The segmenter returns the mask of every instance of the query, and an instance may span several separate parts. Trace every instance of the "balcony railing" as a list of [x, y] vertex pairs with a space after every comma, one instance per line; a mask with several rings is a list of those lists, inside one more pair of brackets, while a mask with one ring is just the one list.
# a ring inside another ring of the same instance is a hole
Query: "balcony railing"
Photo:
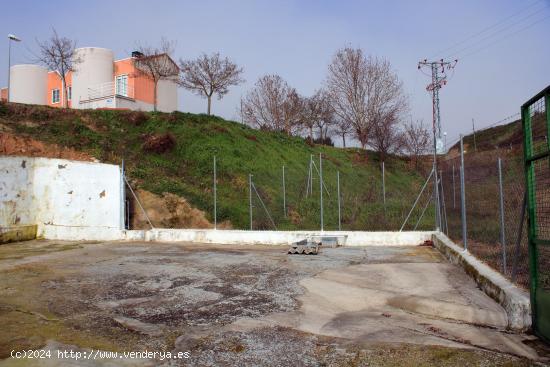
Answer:
[[117, 84], [113, 81], [114, 82], [109, 82], [98, 84], [88, 88], [87, 100], [102, 99], [112, 97], [123, 97], [127, 98], [134, 99], [134, 91], [133, 86], [127, 84], [123, 85], [119, 85], [117, 89]]

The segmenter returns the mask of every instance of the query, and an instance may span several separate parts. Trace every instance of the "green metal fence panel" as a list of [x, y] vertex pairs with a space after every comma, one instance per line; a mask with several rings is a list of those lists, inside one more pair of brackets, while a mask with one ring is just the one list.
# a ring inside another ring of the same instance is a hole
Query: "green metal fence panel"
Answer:
[[527, 194], [528, 226], [528, 234], [530, 277], [530, 287], [533, 328], [536, 334], [545, 340], [550, 341], [550, 138], [550, 86], [524, 104], [521, 109], [524, 143], [525, 174]]

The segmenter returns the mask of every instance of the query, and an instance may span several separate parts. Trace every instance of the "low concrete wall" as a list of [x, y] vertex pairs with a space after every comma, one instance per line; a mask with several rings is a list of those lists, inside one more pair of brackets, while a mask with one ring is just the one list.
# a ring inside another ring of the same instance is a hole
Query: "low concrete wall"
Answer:
[[149, 231], [149, 239], [164, 242], [176, 242], [181, 241], [186, 242], [209, 243], [232, 244], [257, 244], [280, 245], [288, 245], [294, 242], [313, 236], [335, 236], [340, 237], [339, 244], [346, 246], [395, 246], [418, 245], [431, 238], [433, 232], [374, 232], [352, 231], [259, 231], [233, 230], [205, 230], [167, 229], [156, 229]]
[[398, 232], [328, 231], [324, 232], [316, 231], [262, 231], [226, 230], [166, 229], [138, 230], [118, 230], [107, 228], [70, 227], [50, 225], [40, 225], [39, 230], [39, 236], [47, 239], [70, 240], [93, 240], [108, 241], [112, 240], [141, 241], [178, 242], [223, 244], [252, 244], [275, 245], [286, 245], [313, 236], [339, 236], [339, 244], [346, 246], [415, 246], [431, 239], [433, 232]]
[[521, 331], [527, 331], [531, 326], [531, 312], [529, 294], [514, 285], [500, 274], [479, 260], [471, 254], [455, 244], [441, 232], [438, 232], [433, 235], [434, 246], [452, 263], [460, 265], [474, 280], [483, 291], [502, 306], [506, 311], [508, 318], [508, 328], [512, 330]]
[[[145, 240], [145, 236], [144, 231], [131, 231], [121, 230], [117, 228], [105, 227], [66, 226], [61, 226], [46, 224], [38, 225], [37, 237], [41, 239], [62, 240], [89, 241], [110, 241], [133, 240]], [[127, 232], [138, 232], [131, 235], [127, 235]], [[136, 239], [132, 239], [133, 236]]]
[[37, 225], [20, 225], [22, 226], [6, 227], [0, 227], [0, 244], [12, 242], [25, 241], [35, 239], [37, 236]]

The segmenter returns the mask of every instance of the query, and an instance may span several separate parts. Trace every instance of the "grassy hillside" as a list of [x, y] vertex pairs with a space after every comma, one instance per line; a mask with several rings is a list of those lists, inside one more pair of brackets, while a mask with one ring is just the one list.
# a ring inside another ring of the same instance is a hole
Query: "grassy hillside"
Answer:
[[[515, 148], [522, 144], [522, 129], [521, 120], [517, 120], [510, 123], [496, 126], [477, 131], [475, 135], [475, 142], [477, 151], [485, 151], [497, 149], [509, 149], [510, 147]], [[464, 145], [471, 147], [472, 150], [474, 146], [474, 137], [472, 133], [463, 137]], [[453, 150], [459, 151], [459, 141], [450, 149]]]
[[[342, 205], [343, 229], [366, 230], [398, 229], [407, 213], [424, 180], [420, 174], [411, 170], [407, 162], [395, 157], [386, 162], [386, 209], [382, 202], [381, 176], [380, 163], [376, 154], [358, 149], [342, 149], [324, 146], [309, 146], [303, 139], [278, 133], [260, 131], [217, 117], [184, 113], [148, 113], [123, 111], [67, 110], [12, 104], [0, 104], [0, 131], [22, 137], [28, 137], [47, 143], [53, 143], [87, 153], [104, 162], [119, 164], [124, 159], [127, 175], [133, 186], [159, 194], [167, 192], [183, 196], [194, 206], [205, 211], [210, 220], [213, 212], [212, 185], [212, 162], [215, 154], [218, 162], [218, 221], [229, 220], [235, 228], [249, 228], [248, 194], [248, 174], [252, 174], [255, 186], [279, 229], [319, 229], [319, 180], [314, 180], [313, 197], [306, 197], [307, 170], [310, 154], [315, 155], [317, 166], [319, 153], [323, 154], [323, 175], [329, 193], [324, 195], [325, 229], [337, 229], [336, 171], [340, 171]], [[254, 228], [272, 228], [259, 200], [254, 196]], [[286, 167], [286, 188], [289, 213], [284, 216], [282, 194], [282, 165]], [[419, 228], [431, 228], [432, 214], [429, 209]]]

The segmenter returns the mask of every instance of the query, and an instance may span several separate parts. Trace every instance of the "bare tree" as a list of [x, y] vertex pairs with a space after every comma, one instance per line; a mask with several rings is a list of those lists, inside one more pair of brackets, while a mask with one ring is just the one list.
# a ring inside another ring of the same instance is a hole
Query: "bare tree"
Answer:
[[335, 123], [335, 116], [334, 111], [330, 102], [330, 98], [328, 94], [325, 90], [320, 90], [312, 97], [317, 100], [318, 112], [318, 117], [316, 121], [316, 125], [319, 131], [319, 138], [321, 143], [325, 144], [329, 136], [332, 132], [332, 128]]
[[59, 36], [55, 29], [52, 29], [54, 34], [47, 40], [42, 42], [37, 40], [39, 51], [38, 62], [43, 64], [51, 70], [57, 72], [61, 79], [64, 97], [63, 101], [63, 105], [66, 109], [68, 107], [67, 88], [67, 84], [66, 80], [68, 73], [74, 71], [76, 67], [81, 61], [75, 53], [76, 41], [72, 40], [68, 38]]
[[407, 110], [407, 102], [401, 82], [391, 68], [390, 64], [387, 60], [369, 56], [365, 57], [361, 49], [343, 48], [336, 53], [329, 67], [329, 73], [327, 81], [333, 107], [339, 121], [352, 127], [355, 137], [365, 149], [369, 145], [379, 151], [382, 159], [395, 147], [398, 135], [397, 126], [403, 112]]
[[311, 97], [307, 98], [304, 98], [303, 103], [303, 107], [302, 116], [300, 122], [302, 127], [306, 132], [307, 136], [307, 140], [312, 143], [314, 139], [314, 134], [313, 132], [316, 125], [317, 117], [318, 119], [317, 112], [317, 105], [315, 100]]
[[203, 97], [207, 98], [208, 102], [207, 109], [207, 114], [211, 115], [211, 99], [213, 94], [217, 94], [218, 99], [221, 100], [225, 94], [229, 93], [229, 87], [238, 85], [245, 81], [241, 77], [244, 68], [239, 68], [237, 65], [227, 58], [222, 59], [219, 53], [215, 53], [208, 55], [203, 53], [201, 56], [194, 60], [180, 60], [181, 77], [179, 83], [181, 86]]
[[389, 61], [382, 59], [369, 57], [367, 61], [369, 66], [369, 82], [371, 91], [369, 94], [369, 117], [371, 128], [371, 146], [380, 153], [380, 161], [384, 161], [388, 154], [395, 152], [399, 144], [400, 134], [399, 127], [403, 114], [407, 112], [408, 108], [408, 102], [403, 90], [403, 84], [391, 68]]
[[324, 138], [328, 133], [328, 127], [332, 124], [333, 118], [333, 112], [330, 104], [328, 95], [326, 91], [321, 88], [314, 93], [314, 95], [308, 98], [304, 98], [303, 109], [301, 124], [303, 128], [307, 130], [308, 134], [308, 139], [313, 143], [313, 131], [316, 126], [319, 130], [319, 138], [322, 142]]
[[390, 112], [375, 119], [371, 125], [371, 146], [379, 153], [380, 161], [384, 162], [388, 154], [393, 153], [398, 149], [401, 137], [399, 129], [399, 116], [394, 112]]
[[161, 80], [171, 80], [177, 83], [177, 77], [179, 73], [179, 66], [173, 61], [172, 56], [174, 49], [173, 43], [164, 38], [162, 38], [158, 47], [154, 47], [142, 45], [138, 45], [137, 50], [139, 52], [139, 56], [135, 60], [135, 76], [144, 76], [149, 78], [153, 81], [154, 99], [154, 111], [157, 111], [158, 93], [158, 85]]
[[242, 100], [242, 108], [241, 113], [244, 122], [250, 125], [264, 130], [279, 131], [283, 131], [289, 135], [296, 133], [300, 128], [300, 123], [303, 116], [303, 100], [298, 94], [295, 89], [291, 87], [279, 75], [265, 75], [256, 82], [254, 87]]
[[328, 68], [327, 86], [331, 97], [331, 102], [335, 113], [339, 120], [346, 124], [350, 125], [353, 129], [355, 136], [363, 148], [367, 147], [369, 135], [368, 133], [369, 125], [367, 106], [368, 98], [368, 68], [367, 61], [361, 49], [344, 48], [337, 51], [333, 58], [331, 63]]
[[410, 123], [405, 125], [401, 136], [402, 152], [410, 156], [415, 168], [418, 168], [419, 157], [427, 153], [429, 150], [431, 142], [430, 131], [424, 124], [422, 120], [421, 120], [415, 124], [411, 119]]
[[345, 149], [346, 145], [346, 136], [352, 133], [353, 130], [350, 121], [339, 118], [336, 118], [333, 125], [333, 131], [335, 135], [337, 135], [342, 138], [342, 145]]

